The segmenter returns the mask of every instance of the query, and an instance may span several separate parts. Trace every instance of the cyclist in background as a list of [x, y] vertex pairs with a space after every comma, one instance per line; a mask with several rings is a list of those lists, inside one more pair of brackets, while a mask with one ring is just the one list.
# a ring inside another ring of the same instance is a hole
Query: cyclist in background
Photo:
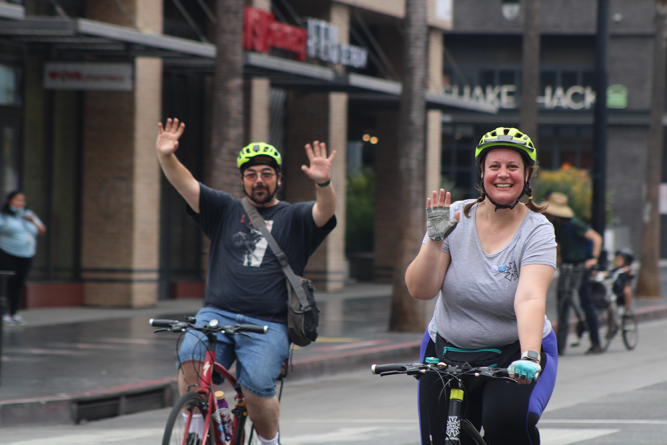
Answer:
[[[159, 123], [156, 145], [158, 158], [166, 177], [188, 203], [187, 212], [211, 241], [205, 301], [205, 307], [196, 315], [197, 325], [205, 325], [215, 318], [220, 325], [253, 324], [269, 326], [268, 334], [248, 337], [219, 335], [215, 360], [228, 369], [236, 359], [237, 381], [243, 390], [249, 415], [262, 444], [278, 445], [279, 402], [276, 396], [276, 378], [289, 353], [289, 343], [287, 331], [287, 295], [286, 280], [278, 260], [259, 231], [252, 226], [240, 200], [226, 193], [212, 189], [197, 181], [175, 156], [185, 125], [169, 118], [164, 129]], [[335, 227], [336, 196], [330, 178], [335, 151], [327, 157], [325, 143], [306, 144], [310, 166], [302, 166], [302, 170], [316, 185], [316, 201], [291, 205], [275, 198], [282, 181], [280, 153], [272, 146], [263, 142], [251, 143], [240, 151], [237, 161], [244, 192], [266, 222], [266, 226], [285, 253], [295, 274], [302, 275], [309, 257]], [[179, 391], [183, 394], [196, 384], [204, 360], [206, 339], [189, 332], [185, 337], [179, 352], [180, 369], [178, 375]], [[202, 438], [203, 422], [201, 414], [191, 423], [191, 432]]]
[[[598, 261], [603, 241], [602, 236], [579, 219], [568, 205], [568, 196], [562, 193], [552, 192], [546, 199], [549, 205], [545, 212], [549, 220], [553, 223], [557, 242], [559, 246], [561, 265], [567, 264], [572, 265], [572, 273], [577, 274], [574, 280], [580, 284], [573, 287], [579, 291], [580, 304], [584, 312], [591, 342], [591, 346], [586, 354], [595, 354], [603, 352], [600, 344], [598, 320], [591, 293], [590, 276], [592, 270]], [[559, 279], [558, 294], [558, 303], [563, 297], [563, 290]], [[565, 345], [560, 344], [558, 349], [559, 354], [563, 354]]]
[[614, 269], [609, 272], [610, 276], [620, 269], [623, 270], [614, 282], [612, 288], [612, 290], [616, 296], [618, 307], [624, 307], [625, 313], [631, 313], [632, 309], [633, 293], [631, 285], [635, 275], [630, 267], [634, 258], [633, 252], [627, 248], [622, 248], [615, 251]]
[[[552, 224], [540, 213], [544, 208], [533, 202], [529, 179], [537, 169], [536, 150], [530, 138], [515, 128], [500, 127], [484, 135], [475, 150], [475, 158], [482, 180], [480, 198], [450, 203], [450, 194], [442, 190], [426, 200], [427, 230], [419, 253], [406, 271], [406, 284], [413, 298], [427, 301], [439, 295], [433, 317], [422, 340], [421, 359], [435, 356], [449, 364], [469, 363], [473, 366], [506, 366], [521, 385], [511, 385], [503, 381], [463, 381], [467, 388], [466, 417], [478, 428], [484, 427], [486, 442], [495, 445], [540, 444], [540, 436], [536, 425], [551, 395], [555, 384], [557, 364], [556, 339], [545, 313], [546, 294], [556, 268], [556, 245]], [[442, 383], [435, 374], [427, 374], [419, 380], [419, 407], [422, 444], [441, 444], [445, 435], [444, 415], [448, 407], [439, 405]], [[528, 199], [527, 204], [519, 203], [524, 194]]]

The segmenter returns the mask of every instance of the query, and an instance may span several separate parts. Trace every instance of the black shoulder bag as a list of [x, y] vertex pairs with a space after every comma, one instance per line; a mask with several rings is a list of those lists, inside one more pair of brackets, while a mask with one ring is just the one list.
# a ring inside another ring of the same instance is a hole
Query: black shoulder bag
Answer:
[[242, 198], [242, 204], [251, 222], [264, 236], [279, 262], [286, 279], [288, 294], [288, 335], [290, 342], [300, 346], [306, 346], [317, 339], [318, 335], [319, 313], [314, 297], [314, 290], [311, 280], [295, 275], [285, 254], [266, 227], [265, 222], [255, 206], [249, 203], [248, 198]]

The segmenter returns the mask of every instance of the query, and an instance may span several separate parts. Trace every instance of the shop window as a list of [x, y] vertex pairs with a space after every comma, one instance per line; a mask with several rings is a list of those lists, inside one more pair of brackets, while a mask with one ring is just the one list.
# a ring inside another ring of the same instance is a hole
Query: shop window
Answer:
[[0, 106], [14, 106], [19, 105], [19, 93], [17, 69], [13, 66], [0, 63]]

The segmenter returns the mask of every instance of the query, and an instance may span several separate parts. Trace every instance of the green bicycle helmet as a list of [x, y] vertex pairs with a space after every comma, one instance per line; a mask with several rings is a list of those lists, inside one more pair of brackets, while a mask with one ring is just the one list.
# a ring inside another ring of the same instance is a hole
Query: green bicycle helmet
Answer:
[[519, 130], [515, 128], [503, 127], [499, 127], [485, 134], [481, 139], [475, 150], [475, 158], [477, 166], [480, 167], [485, 154], [494, 147], [500, 147], [512, 149], [520, 153], [524, 158], [528, 165], [532, 166], [536, 164], [537, 160], [536, 153], [536, 149], [530, 137]]
[[241, 150], [237, 158], [237, 166], [242, 172], [247, 168], [254, 165], [268, 165], [274, 168], [276, 172], [280, 172], [282, 161], [281, 155], [275, 147], [269, 144], [262, 142], [254, 142], [249, 144]]

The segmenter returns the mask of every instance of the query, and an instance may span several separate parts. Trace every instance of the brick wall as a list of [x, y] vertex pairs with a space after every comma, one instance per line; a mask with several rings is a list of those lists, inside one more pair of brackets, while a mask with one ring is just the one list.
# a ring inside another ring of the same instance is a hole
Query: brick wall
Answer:
[[[85, 304], [93, 306], [138, 307], [153, 305], [157, 300], [157, 280], [158, 276], [160, 183], [159, 168], [155, 152], [156, 123], [160, 120], [162, 64], [161, 59], [135, 58], [135, 89], [131, 92], [101, 92], [89, 91], [85, 93], [85, 111], [82, 216], [82, 249], [81, 260]], [[141, 30], [162, 31], [162, 2], [158, 0], [124, 1], [131, 20], [127, 17], [113, 0], [89, 1], [86, 5], [89, 18], [131, 27], [133, 20]]]

